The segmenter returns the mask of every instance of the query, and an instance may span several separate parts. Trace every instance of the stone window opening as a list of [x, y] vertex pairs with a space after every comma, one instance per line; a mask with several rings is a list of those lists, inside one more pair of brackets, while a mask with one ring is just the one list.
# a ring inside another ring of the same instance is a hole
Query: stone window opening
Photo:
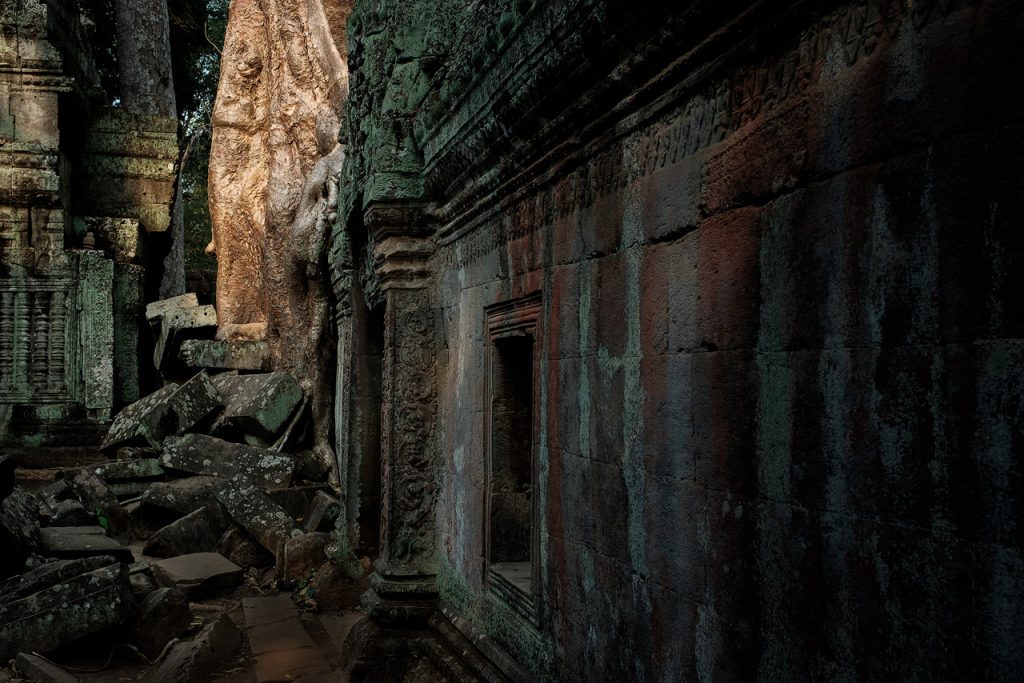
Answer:
[[534, 619], [538, 577], [538, 530], [536, 522], [536, 434], [537, 318], [540, 308], [538, 296], [488, 308], [489, 343], [487, 468], [488, 472], [485, 503], [487, 578], [491, 593], [527, 617]]

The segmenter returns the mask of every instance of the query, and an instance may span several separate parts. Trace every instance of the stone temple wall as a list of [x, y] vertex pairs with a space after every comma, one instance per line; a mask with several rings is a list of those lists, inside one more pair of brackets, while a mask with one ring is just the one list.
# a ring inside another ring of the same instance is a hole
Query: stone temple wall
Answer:
[[[1024, 403], [1022, 173], [1024, 94], [1014, 86], [1024, 55], [1024, 6], [1010, 0], [860, 0], [856, 2], [689, 3], [676, 11], [641, 2], [464, 3], [405, 3], [358, 9], [350, 29], [351, 92], [345, 134], [351, 149], [340, 201], [352, 210], [337, 232], [333, 260], [342, 339], [340, 375], [359, 387], [366, 356], [344, 354], [374, 333], [353, 322], [348, 306], [383, 308], [381, 556], [368, 605], [385, 620], [434, 590], [447, 613], [497, 662], [508, 656], [531, 677], [594, 680], [1013, 679], [1024, 664], [1024, 563], [1020, 526]], [[526, 324], [533, 336], [532, 600], [519, 600], [489, 571], [488, 544], [494, 525], [494, 331]], [[365, 402], [340, 383], [339, 454], [351, 473], [367, 458]], [[354, 473], [348, 504], [374, 483]]]
[[[168, 215], [177, 153], [176, 120], [133, 117], [105, 107], [76, 3], [18, 0], [0, 5], [0, 421], [0, 442], [8, 446], [80, 446], [93, 444], [108, 423], [113, 409], [139, 397], [140, 318], [143, 302], [144, 241], [139, 229], [167, 229], [153, 223]], [[74, 192], [73, 175], [83, 180], [80, 193]]]

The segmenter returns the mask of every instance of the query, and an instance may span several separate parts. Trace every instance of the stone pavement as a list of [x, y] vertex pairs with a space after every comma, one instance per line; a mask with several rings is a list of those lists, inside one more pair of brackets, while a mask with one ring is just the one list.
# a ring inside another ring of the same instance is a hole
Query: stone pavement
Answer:
[[301, 681], [307, 683], [326, 681], [336, 682], [348, 680], [338, 667], [338, 652], [333, 638], [313, 637], [335, 630], [330, 628], [324, 628], [318, 620], [314, 625], [319, 633], [312, 634], [304, 623], [299, 611], [288, 592], [276, 596], [245, 598], [243, 604], [246, 624], [245, 631], [255, 663], [256, 676], [259, 683], [269, 683]]

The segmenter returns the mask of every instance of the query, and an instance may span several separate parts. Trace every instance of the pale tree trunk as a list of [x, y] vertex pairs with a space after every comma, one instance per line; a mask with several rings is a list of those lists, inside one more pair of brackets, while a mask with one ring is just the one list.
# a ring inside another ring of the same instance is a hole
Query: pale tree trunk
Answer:
[[[172, 73], [167, 0], [115, 0], [118, 64], [122, 106], [129, 112], [177, 118], [177, 113]], [[183, 251], [184, 233], [181, 176], [180, 168], [168, 236], [159, 291], [160, 299], [184, 293], [184, 266]]]

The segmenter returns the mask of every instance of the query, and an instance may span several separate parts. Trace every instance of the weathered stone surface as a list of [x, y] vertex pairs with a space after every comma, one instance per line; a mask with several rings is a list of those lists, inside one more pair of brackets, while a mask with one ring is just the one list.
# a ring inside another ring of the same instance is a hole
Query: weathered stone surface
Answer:
[[330, 533], [313, 532], [295, 536], [287, 540], [284, 547], [283, 560], [281, 564], [281, 578], [287, 582], [296, 581], [308, 576], [311, 571], [321, 566], [326, 558], [325, 549], [331, 540]]
[[242, 569], [218, 553], [210, 552], [201, 552], [166, 559], [151, 563], [155, 570], [162, 573], [190, 598], [209, 596], [232, 589], [240, 581]]
[[270, 552], [277, 558], [281, 558], [285, 542], [290, 538], [301, 533], [291, 516], [271, 499], [265, 490], [243, 481], [232, 481], [231, 484], [218, 492], [218, 499], [237, 523], [248, 531]]
[[177, 360], [179, 348], [185, 340], [212, 335], [217, 322], [216, 309], [209, 305], [181, 309], [159, 316], [153, 324], [158, 328], [157, 340], [154, 348], [153, 359], [154, 366], [166, 374], [166, 370], [173, 370], [171, 364]]
[[233, 370], [268, 371], [272, 369], [269, 348], [265, 341], [238, 340], [196, 340], [184, 340], [179, 349], [179, 358], [186, 367], [197, 368], [213, 368]]
[[[141, 494], [151, 483], [162, 479], [165, 475], [156, 458], [140, 458], [126, 460], [120, 460], [104, 464], [82, 468], [100, 478], [116, 497]], [[75, 471], [65, 470], [64, 476], [71, 474]]]
[[166, 659], [149, 679], [149, 683], [188, 683], [209, 680], [214, 672], [229, 661], [237, 650], [241, 642], [241, 632], [227, 615], [222, 615], [213, 622], [204, 627], [193, 640], [176, 644]]
[[278, 452], [224, 441], [213, 437], [189, 433], [183, 437], [166, 439], [160, 460], [161, 464], [168, 468], [199, 475], [218, 476], [225, 478], [241, 478], [269, 488], [282, 488], [290, 484], [295, 462], [289, 457]]
[[40, 530], [40, 552], [47, 556], [65, 559], [109, 555], [121, 562], [131, 563], [134, 559], [130, 549], [122, 545], [116, 540], [106, 535], [106, 530], [99, 526], [74, 526], [44, 528]]
[[15, 667], [26, 679], [35, 683], [78, 683], [82, 680], [73, 674], [38, 656], [22, 652], [17, 655], [15, 662]]
[[317, 491], [303, 518], [303, 527], [306, 532], [316, 532], [320, 531], [327, 532], [333, 530], [335, 523], [341, 511], [341, 505], [340, 500], [324, 491]]
[[131, 618], [134, 609], [129, 588], [126, 567], [116, 564], [86, 572], [28, 596], [0, 606], [0, 659], [7, 660], [20, 651], [47, 653], [59, 646], [107, 627], [123, 623]]
[[276, 596], [245, 598], [243, 604], [246, 622], [245, 632], [252, 652], [256, 659], [256, 675], [260, 682], [299, 680], [329, 673], [332, 669], [300, 620], [299, 612], [290, 595], [285, 593]]
[[263, 437], [272, 438], [280, 431], [302, 399], [303, 393], [296, 380], [284, 371], [263, 374], [224, 376], [215, 377], [213, 381], [223, 398], [225, 408], [218, 420], [215, 430], [233, 431], [239, 433], [249, 433]]
[[145, 561], [141, 561], [133, 563], [129, 567], [129, 580], [131, 592], [136, 602], [141, 603], [151, 593], [161, 587], [161, 585], [151, 567], [149, 563]]
[[101, 524], [105, 523], [113, 535], [120, 536], [127, 533], [130, 528], [130, 521], [126, 512], [120, 504], [116, 496], [105, 483], [88, 469], [75, 470], [70, 476], [65, 476], [64, 480], [67, 484], [65, 495], [72, 497], [81, 502], [86, 509], [95, 513], [104, 520]]
[[208, 476], [196, 476], [177, 480], [152, 484], [143, 494], [141, 499], [144, 506], [154, 507], [174, 512], [182, 515], [187, 514], [203, 506], [214, 506], [218, 505], [217, 491], [225, 485], [226, 481], [218, 477]]
[[170, 588], [161, 588], [150, 592], [141, 603], [134, 635], [134, 642], [141, 652], [151, 659], [155, 659], [172, 639], [177, 637], [191, 624], [192, 615], [187, 596], [181, 591]]
[[40, 500], [35, 496], [20, 487], [16, 487], [0, 504], [0, 539], [4, 544], [5, 551], [0, 557], [0, 572], [4, 577], [21, 571], [29, 554], [37, 550], [39, 546]]
[[76, 500], [68, 499], [59, 502], [56, 507], [52, 510], [52, 516], [50, 522], [50, 526], [54, 527], [83, 526], [92, 526], [97, 524], [97, 518], [94, 513], [86, 509], [82, 503]]
[[115, 558], [108, 555], [71, 560], [58, 560], [47, 563], [20, 575], [9, 579], [0, 585], [0, 605], [15, 601], [33, 594], [84, 573], [105, 567], [115, 563]]
[[151, 535], [144, 547], [143, 552], [146, 556], [161, 557], [170, 557], [192, 553], [211, 552], [217, 549], [218, 542], [227, 523], [218, 504], [216, 508], [204, 506], [171, 523]]
[[106, 450], [126, 445], [146, 445], [159, 448], [164, 438], [182, 433], [210, 414], [220, 406], [220, 396], [207, 375], [203, 371], [181, 385], [168, 385], [147, 397], [125, 408], [114, 421], [101, 447]]
[[148, 321], [153, 322], [165, 317], [172, 317], [178, 313], [199, 307], [198, 297], [195, 293], [190, 292], [185, 294], [149, 303], [146, 306], [146, 317]]
[[275, 562], [274, 556], [261, 546], [249, 532], [237, 524], [232, 524], [224, 533], [218, 543], [217, 551], [233, 562], [244, 568], [257, 567], [267, 567], [274, 566]]

